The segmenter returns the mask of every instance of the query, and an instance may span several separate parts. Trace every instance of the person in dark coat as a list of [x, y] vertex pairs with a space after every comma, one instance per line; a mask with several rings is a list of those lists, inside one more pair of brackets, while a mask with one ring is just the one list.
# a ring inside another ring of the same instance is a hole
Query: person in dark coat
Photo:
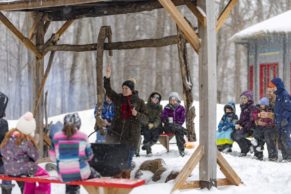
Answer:
[[278, 143], [280, 146], [283, 158], [283, 160], [287, 160], [290, 161], [291, 159], [291, 107], [291, 103], [290, 96], [286, 90], [283, 81], [279, 78], [275, 78], [271, 81], [275, 86], [275, 90], [276, 98], [274, 110], [275, 116], [275, 124], [278, 131]]
[[254, 136], [254, 141], [252, 141], [252, 143], [254, 147], [254, 153], [257, 158], [257, 159], [262, 160], [263, 158], [263, 153], [264, 145], [266, 142], [268, 151], [269, 159], [271, 161], [276, 161], [278, 158], [278, 153], [276, 145], [276, 132], [274, 126], [274, 114], [272, 110], [269, 106], [269, 99], [265, 97], [261, 98], [257, 109], [258, 110], [253, 113], [253, 115], [255, 122], [256, 127], [255, 125], [253, 136]]
[[[4, 118], [0, 118], [0, 144], [3, 141], [5, 136], [8, 131], [8, 122]], [[9, 181], [3, 180], [1, 185], [2, 194], [11, 194], [12, 190], [12, 189], [14, 186], [15, 185], [10, 182], [12, 181]], [[3, 174], [4, 174], [4, 169], [3, 162], [1, 154], [0, 155], [0, 173]]]
[[106, 136], [106, 143], [117, 143], [126, 144], [129, 148], [129, 156], [128, 167], [130, 171], [132, 163], [132, 159], [138, 146], [140, 140], [141, 132], [141, 124], [144, 123], [144, 124], [148, 122], [148, 119], [145, 114], [145, 104], [143, 100], [139, 98], [138, 91], [135, 90], [135, 83], [131, 80], [127, 80], [123, 82], [122, 87], [122, 93], [119, 94], [112, 89], [110, 83], [111, 69], [109, 64], [106, 69], [106, 75], [104, 78], [104, 87], [109, 98], [111, 99], [115, 106], [116, 114], [112, 121], [111, 125]]
[[241, 152], [240, 156], [246, 156], [247, 154], [250, 150], [251, 146], [251, 142], [246, 138], [252, 135], [253, 129], [255, 124], [252, 115], [253, 111], [256, 109], [254, 105], [253, 99], [253, 95], [251, 91], [245, 91], [241, 94], [240, 98], [240, 102], [241, 112], [240, 117], [235, 127], [235, 131], [232, 134], [232, 136], [233, 140], [237, 142], [241, 150]]
[[216, 144], [219, 151], [226, 152], [231, 152], [232, 150], [233, 139], [231, 138], [231, 134], [232, 134], [235, 128], [235, 125], [238, 119], [238, 117], [235, 113], [236, 111], [235, 104], [232, 102], [228, 102], [224, 107], [224, 113], [225, 113], [221, 119], [218, 126], [218, 130], [216, 134]]
[[169, 104], [166, 105], [162, 113], [161, 119], [164, 126], [163, 130], [167, 133], [171, 133], [175, 134], [177, 145], [179, 150], [179, 154], [183, 157], [185, 154], [184, 147], [185, 141], [184, 136], [186, 133], [186, 129], [182, 126], [185, 121], [186, 115], [185, 108], [180, 104], [181, 102], [179, 95], [175, 92], [171, 92], [169, 96]]
[[143, 136], [144, 134], [144, 139], [142, 149], [147, 151], [146, 152], [148, 156], [152, 153], [151, 148], [151, 146], [155, 144], [158, 141], [161, 128], [161, 121], [162, 105], [160, 105], [161, 95], [157, 92], [153, 92], [149, 97], [146, 106], [146, 111], [145, 113], [148, 118], [148, 122], [147, 124], [142, 126]]

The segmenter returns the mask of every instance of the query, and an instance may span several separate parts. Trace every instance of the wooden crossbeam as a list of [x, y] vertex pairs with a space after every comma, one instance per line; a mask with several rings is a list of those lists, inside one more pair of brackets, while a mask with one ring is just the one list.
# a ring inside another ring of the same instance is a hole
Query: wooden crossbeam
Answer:
[[201, 44], [201, 42], [197, 35], [193, 29], [188, 23], [183, 16], [176, 7], [174, 3], [170, 0], [159, 0], [159, 1], [161, 4], [170, 15], [172, 18], [176, 23], [179, 28], [183, 33], [186, 39], [191, 45], [198, 54]]
[[205, 13], [204, 15], [203, 12], [194, 5], [191, 1], [192, 0], [184, 0], [184, 1], [186, 5], [191, 11], [198, 19], [198, 21], [202, 26], [206, 26], [207, 22], [206, 21]]
[[[120, 42], [104, 43], [104, 50], [119, 50], [136, 49], [143, 48], [158, 47], [162, 47], [171, 45], [176, 44], [178, 43], [178, 39], [176, 35], [171, 35], [173, 36], [162, 37], [164, 38], [152, 39], [146, 39], [130, 41]], [[51, 45], [46, 48], [44, 52], [53, 51], [66, 51], [79, 52], [92, 51], [96, 51], [98, 44], [96, 43], [92, 43], [94, 44], [74, 45], [65, 44], [55, 45]]]
[[[200, 183], [202, 182], [198, 181], [190, 181], [182, 185], [180, 189], [186, 189], [201, 188], [201, 184]], [[224, 179], [217, 179], [217, 186], [234, 185], [226, 178], [222, 178]]]
[[192, 155], [183, 168], [180, 172], [176, 179], [175, 178], [175, 183], [173, 187], [171, 192], [175, 191], [175, 190], [179, 189], [185, 184], [186, 180], [192, 172], [195, 167], [201, 159], [203, 157], [204, 153], [204, 147], [200, 145], [198, 145], [198, 146]]
[[51, 38], [45, 43], [45, 48], [50, 45], [53, 44], [55, 44], [64, 33], [70, 26], [73, 22], [75, 20], [69, 20], [65, 22], [57, 32], [53, 34]]
[[219, 16], [217, 20], [216, 28], [216, 32], [218, 32], [224, 23], [227, 18], [230, 14], [233, 9], [233, 8], [236, 4], [239, 1], [237, 0], [229, 0], [228, 4], [226, 6]]
[[20, 40], [23, 44], [23, 45], [33, 52], [38, 58], [41, 58], [42, 56], [42, 54], [33, 43], [32, 41], [24, 36], [9, 20], [1, 11], [0, 13], [0, 19], [3, 24]]
[[91, 3], [104, 2], [108, 2], [113, 0], [81, 0], [83, 1], [77, 0], [45, 0], [42, 1], [13, 1], [6, 4], [4, 4], [4, 3], [0, 5], [0, 10], [12, 11], [15, 10], [29, 10], [41, 8], [56, 7], [74, 5], [79, 5]]
[[222, 172], [230, 182], [232, 184], [238, 186], [242, 182], [240, 178], [236, 173], [225, 159], [220, 152], [217, 152], [217, 162], [220, 167], [220, 169]]

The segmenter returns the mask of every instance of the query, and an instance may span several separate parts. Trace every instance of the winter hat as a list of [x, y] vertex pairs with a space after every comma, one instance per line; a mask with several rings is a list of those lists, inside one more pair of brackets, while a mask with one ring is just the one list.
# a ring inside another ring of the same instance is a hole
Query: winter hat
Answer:
[[150, 98], [157, 96], [160, 103], [162, 97], [160, 96], [162, 95], [157, 92], [153, 92], [150, 96]]
[[224, 107], [224, 112], [226, 112], [226, 109], [230, 109], [235, 113], [236, 112], [235, 103], [233, 101], [229, 101]]
[[81, 124], [81, 120], [78, 114], [79, 113], [75, 113], [71, 114], [67, 114], [64, 118], [64, 125], [74, 125], [78, 131], [79, 128], [80, 130]]
[[135, 86], [134, 81], [130, 80], [127, 80], [123, 82], [122, 86], [124, 86], [124, 85], [128, 87], [128, 89], [129, 87], [131, 91], [134, 91]]
[[181, 99], [178, 93], [176, 92], [171, 92], [169, 95], [169, 100], [173, 99], [174, 97], [176, 99], [179, 104], [181, 101]]
[[269, 106], [269, 99], [265, 97], [264, 97], [259, 100], [259, 104], [262, 105]]
[[33, 136], [36, 129], [36, 122], [34, 118], [33, 119], [33, 114], [31, 112], [27, 112], [23, 115], [22, 115], [18, 121], [17, 126], [16, 124], [16, 129], [17, 129], [22, 133], [27, 135], [31, 135]]
[[247, 100], [253, 100], [253, 95], [252, 91], [246, 90], [248, 91], [244, 91], [240, 96], [241, 98], [241, 96], [245, 96], [249, 99]]

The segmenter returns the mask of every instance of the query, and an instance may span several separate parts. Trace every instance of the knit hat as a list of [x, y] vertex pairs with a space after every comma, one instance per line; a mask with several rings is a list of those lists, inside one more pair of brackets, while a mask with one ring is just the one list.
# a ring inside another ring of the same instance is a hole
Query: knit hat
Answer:
[[33, 119], [33, 114], [31, 112], [27, 112], [23, 115], [22, 115], [18, 121], [17, 126], [16, 124], [16, 129], [17, 129], [22, 133], [27, 135], [31, 135], [33, 136], [36, 129], [36, 122], [34, 118]]
[[124, 86], [124, 85], [128, 87], [128, 89], [129, 87], [131, 91], [134, 91], [135, 85], [133, 81], [131, 80], [127, 80], [123, 82], [122, 86]]
[[173, 98], [177, 100], [178, 103], [182, 102], [181, 101], [181, 99], [178, 93], [176, 92], [171, 92], [169, 95], [169, 100], [173, 99]]
[[244, 91], [240, 96], [245, 96], [249, 99], [247, 100], [253, 100], [253, 95], [252, 91], [246, 90], [248, 91]]
[[264, 97], [259, 100], [259, 104], [262, 105], [269, 106], [269, 99], [265, 97]]
[[81, 120], [78, 114], [79, 113], [75, 113], [71, 114], [67, 114], [64, 118], [64, 125], [73, 125], [75, 126], [77, 130], [79, 130], [81, 126]]
[[162, 95], [157, 92], [153, 92], [150, 96], [150, 98], [154, 97], [158, 97], [159, 102], [160, 102], [162, 97], [160, 96]]

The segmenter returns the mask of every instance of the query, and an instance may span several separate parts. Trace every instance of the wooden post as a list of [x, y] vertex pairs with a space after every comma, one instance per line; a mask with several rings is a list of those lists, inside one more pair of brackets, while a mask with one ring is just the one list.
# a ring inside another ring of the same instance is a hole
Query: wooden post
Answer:
[[193, 84], [192, 83], [191, 74], [189, 66], [187, 62], [187, 49], [186, 45], [187, 41], [185, 40], [181, 31], [177, 26], [178, 45], [177, 43], [178, 49], [179, 61], [180, 65], [181, 75], [183, 86], [183, 91], [185, 99], [186, 115], [186, 128], [188, 132], [187, 136], [188, 140], [189, 141], [194, 142], [192, 141], [196, 141], [196, 137], [194, 125], [195, 112], [195, 108], [193, 104], [193, 99], [192, 88]]
[[[36, 109], [37, 94], [40, 87], [41, 89], [41, 82], [43, 78], [44, 74], [44, 61], [43, 57], [37, 57], [36, 55], [35, 60], [35, 65], [33, 69], [33, 90], [34, 108], [33, 106], [35, 121], [36, 119], [36, 132], [39, 136], [39, 140], [38, 144], [40, 151], [40, 157], [43, 157], [43, 148], [44, 144], [43, 137], [43, 126], [44, 128], [43, 122], [44, 114], [43, 116], [44, 104], [43, 100], [43, 95], [41, 95], [39, 103], [39, 105]], [[42, 13], [35, 12], [33, 15], [34, 22], [35, 22], [39, 21], [37, 26], [35, 30], [35, 45], [39, 51], [42, 47], [43, 49], [45, 33], [44, 32], [44, 23], [43, 19], [41, 19], [43, 15]]]
[[[108, 41], [111, 42], [111, 35], [112, 37], [111, 27], [109, 26], [102, 26], [99, 33], [98, 37], [97, 48], [97, 57], [96, 72], [97, 78], [96, 82], [97, 92], [97, 104], [98, 110], [101, 110], [103, 102], [104, 97], [103, 78], [103, 61], [104, 47], [105, 39], [108, 38]], [[112, 55], [112, 51], [110, 51], [110, 55]]]
[[200, 143], [205, 149], [205, 154], [200, 163], [199, 170], [199, 174], [200, 184], [202, 188], [206, 187], [210, 189], [216, 181], [216, 177], [217, 173], [216, 171], [217, 167], [216, 161], [217, 157], [217, 150], [215, 142], [216, 115], [217, 93], [217, 87], [216, 80], [217, 82], [216, 67], [216, 37], [215, 26], [216, 22], [214, 5], [214, 1], [204, 0], [197, 0], [197, 5], [206, 13], [207, 17], [207, 26], [205, 27], [199, 24], [199, 34], [202, 42], [201, 47], [199, 51], [199, 91], [200, 113]]

